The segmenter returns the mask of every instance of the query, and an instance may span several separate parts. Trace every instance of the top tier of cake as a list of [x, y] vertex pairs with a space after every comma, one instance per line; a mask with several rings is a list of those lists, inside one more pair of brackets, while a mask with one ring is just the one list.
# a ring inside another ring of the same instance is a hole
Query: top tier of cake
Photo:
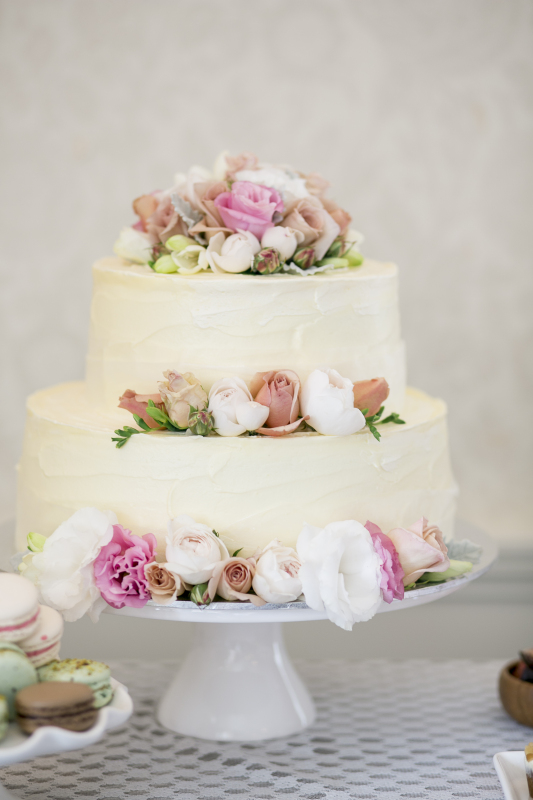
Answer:
[[402, 412], [405, 392], [405, 355], [400, 333], [397, 265], [367, 260], [359, 268], [304, 277], [284, 274], [266, 276], [202, 273], [189, 276], [156, 274], [144, 266], [135, 266], [119, 258], [105, 258], [95, 263], [89, 350], [87, 361], [87, 382], [91, 401], [112, 408], [127, 388], [143, 394], [154, 392], [164, 370], [171, 368], [194, 373], [207, 391], [216, 379], [236, 375], [248, 382], [257, 371], [285, 368], [294, 369], [303, 381], [317, 367], [331, 367], [353, 381], [385, 376], [391, 388], [387, 409]]

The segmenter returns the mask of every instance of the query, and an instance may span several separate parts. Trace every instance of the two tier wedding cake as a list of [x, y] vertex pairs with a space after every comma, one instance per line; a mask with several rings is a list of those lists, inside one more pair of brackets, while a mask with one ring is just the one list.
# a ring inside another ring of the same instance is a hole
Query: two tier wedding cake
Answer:
[[[327, 196], [327, 183], [318, 175], [266, 164], [247, 154], [219, 157], [212, 173], [197, 167], [175, 177], [173, 188], [141, 196], [133, 202], [138, 222], [123, 230], [115, 246], [115, 255], [95, 262], [86, 381], [49, 388], [31, 395], [19, 474], [17, 548], [23, 551], [30, 531], [30, 551], [21, 565], [46, 594], [54, 594], [67, 578], [52, 571], [62, 542], [89, 542], [86, 553], [69, 561], [72, 574], [91, 588], [70, 604], [57, 598], [54, 605], [74, 618], [73, 608], [90, 611], [102, 600], [117, 606], [187, 597], [202, 603], [218, 597], [252, 602], [293, 600], [304, 591], [308, 602], [326, 603], [318, 567], [333, 547], [354, 619], [366, 618], [388, 591], [396, 596], [422, 576], [453, 577], [444, 542], [452, 539], [456, 490], [450, 466], [445, 403], [406, 386], [404, 345], [400, 331], [397, 265], [365, 259], [360, 253], [361, 235], [352, 229], [350, 216]], [[349, 589], [361, 569], [372, 597], [355, 609], [363, 588]], [[272, 586], [292, 580], [292, 591], [272, 590]], [[134, 550], [142, 566], [131, 567]]]

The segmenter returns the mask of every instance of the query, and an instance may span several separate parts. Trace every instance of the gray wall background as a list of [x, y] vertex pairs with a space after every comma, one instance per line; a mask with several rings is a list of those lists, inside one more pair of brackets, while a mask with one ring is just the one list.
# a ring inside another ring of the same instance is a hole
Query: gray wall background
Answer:
[[[527, 558], [533, 550], [532, 495], [533, 276], [533, 4], [528, 0], [263, 0], [24, 0], [3, 0], [1, 6], [0, 55], [2, 194], [0, 204], [1, 329], [0, 334], [0, 520], [14, 515], [15, 465], [22, 442], [25, 397], [37, 388], [83, 376], [91, 285], [90, 264], [110, 251], [119, 228], [131, 220], [130, 200], [145, 191], [170, 185], [174, 172], [197, 162], [209, 166], [220, 150], [254, 150], [265, 160], [289, 162], [304, 170], [318, 170], [333, 183], [333, 196], [352, 213], [356, 227], [366, 233], [365, 253], [377, 258], [397, 260], [401, 268], [401, 303], [411, 383], [449, 402], [452, 457], [461, 490], [460, 514]], [[525, 620], [508, 606], [506, 631], [512, 619], [516, 633]], [[397, 628], [396, 615], [385, 615], [378, 625]], [[488, 654], [502, 654], [487, 640]], [[373, 638], [379, 654], [379, 627]]]

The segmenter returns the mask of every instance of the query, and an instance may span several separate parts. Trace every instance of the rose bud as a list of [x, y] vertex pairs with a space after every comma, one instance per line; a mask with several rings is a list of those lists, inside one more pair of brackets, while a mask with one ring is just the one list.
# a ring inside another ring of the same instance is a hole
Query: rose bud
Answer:
[[279, 271], [281, 267], [281, 260], [279, 251], [272, 247], [261, 249], [261, 251], [255, 256], [252, 266], [252, 271], [257, 273], [266, 275], [275, 273]]
[[170, 250], [176, 252], [180, 252], [188, 247], [197, 245], [197, 242], [193, 239], [182, 234], [178, 234], [169, 238], [165, 243], [165, 246]]
[[337, 258], [342, 256], [345, 246], [343, 241], [339, 236], [332, 244], [326, 254], [325, 258]]
[[167, 274], [174, 273], [177, 271], [177, 267], [170, 255], [163, 255], [156, 261], [153, 267], [154, 271], [158, 273]]
[[208, 589], [208, 583], [203, 583], [198, 585], [193, 586], [190, 592], [190, 600], [197, 605], [209, 605], [213, 599], [209, 596]]
[[292, 262], [302, 269], [307, 269], [311, 267], [315, 262], [315, 251], [313, 247], [304, 247], [297, 250], [292, 259]]
[[195, 435], [204, 436], [208, 436], [210, 432], [214, 429], [214, 417], [210, 412], [194, 410], [190, 412], [188, 424], [189, 430]]
[[354, 402], [354, 407], [362, 411], [367, 410], [365, 416], [367, 417], [375, 415], [389, 395], [389, 386], [387, 382], [384, 378], [374, 378], [374, 379], [355, 382], [353, 386]]

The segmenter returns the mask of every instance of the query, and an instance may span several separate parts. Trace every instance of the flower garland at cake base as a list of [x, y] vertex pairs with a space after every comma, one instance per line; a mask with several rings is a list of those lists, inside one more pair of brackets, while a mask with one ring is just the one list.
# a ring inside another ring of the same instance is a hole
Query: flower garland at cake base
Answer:
[[118, 609], [125, 607], [142, 608], [146, 603], [169, 604], [179, 597], [200, 605], [209, 605], [212, 601], [250, 602], [256, 605], [289, 603], [303, 598], [310, 608], [325, 612], [330, 620], [345, 630], [351, 630], [354, 623], [371, 619], [383, 601], [403, 600], [406, 589], [432, 582], [441, 582], [458, 577], [472, 569], [472, 562], [479, 554], [471, 543], [461, 542], [461, 549], [472, 557], [471, 561], [451, 560], [441, 530], [423, 517], [407, 528], [397, 527], [385, 535], [375, 523], [350, 520], [329, 523], [323, 529], [304, 523], [294, 550], [276, 539], [250, 557], [240, 556], [242, 548], [231, 554], [217, 532], [184, 514], [168, 521], [164, 558], [158, 562], [156, 537], [151, 532], [139, 537], [120, 525], [114, 512], [82, 507], [47, 538], [35, 533], [28, 534], [28, 550], [20, 556], [18, 570], [36, 584], [44, 603], [60, 611], [68, 622], [76, 620], [87, 613], [95, 622], [107, 604]]

